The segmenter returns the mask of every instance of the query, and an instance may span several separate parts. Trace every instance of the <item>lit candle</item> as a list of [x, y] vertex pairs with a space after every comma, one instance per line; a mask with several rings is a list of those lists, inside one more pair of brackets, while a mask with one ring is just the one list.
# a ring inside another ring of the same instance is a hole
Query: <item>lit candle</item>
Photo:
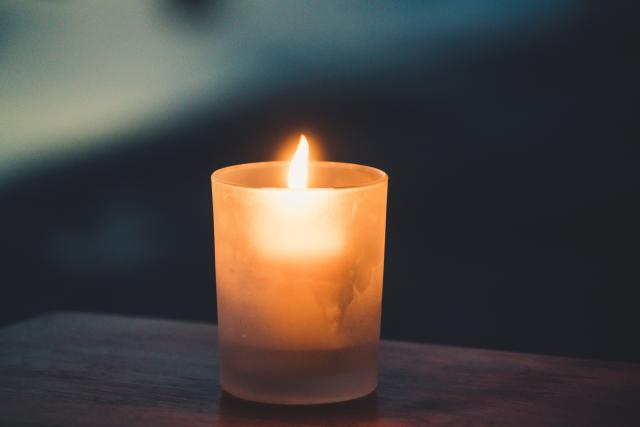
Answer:
[[387, 177], [384, 172], [367, 166], [330, 162], [308, 162], [308, 144], [303, 135], [291, 162], [267, 162], [238, 165], [221, 169], [212, 174], [216, 273], [221, 375], [222, 386], [227, 392], [245, 399], [273, 403], [303, 404], [342, 401], [366, 395], [375, 389], [377, 382], [377, 366], [384, 253]]

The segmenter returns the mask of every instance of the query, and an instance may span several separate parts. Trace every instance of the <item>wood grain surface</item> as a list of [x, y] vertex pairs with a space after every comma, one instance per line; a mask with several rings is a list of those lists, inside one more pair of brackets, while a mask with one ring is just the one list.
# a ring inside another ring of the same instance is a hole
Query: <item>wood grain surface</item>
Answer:
[[216, 329], [214, 325], [91, 314], [61, 313], [40, 317], [0, 329], [0, 426], [210, 426], [342, 425], [357, 426], [404, 425], [493, 426], [640, 426], [640, 365], [574, 359], [442, 346], [382, 341], [380, 383], [376, 393], [355, 401], [330, 405], [295, 407], [257, 404], [238, 400], [222, 392], [218, 380]]

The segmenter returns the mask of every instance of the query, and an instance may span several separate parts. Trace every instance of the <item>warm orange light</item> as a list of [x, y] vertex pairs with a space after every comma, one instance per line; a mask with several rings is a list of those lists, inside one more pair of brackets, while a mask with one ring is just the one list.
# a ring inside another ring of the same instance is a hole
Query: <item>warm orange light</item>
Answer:
[[309, 148], [307, 140], [305, 136], [301, 135], [297, 149], [290, 163], [288, 175], [288, 187], [292, 189], [303, 189], [307, 187], [308, 173], [308, 166]]

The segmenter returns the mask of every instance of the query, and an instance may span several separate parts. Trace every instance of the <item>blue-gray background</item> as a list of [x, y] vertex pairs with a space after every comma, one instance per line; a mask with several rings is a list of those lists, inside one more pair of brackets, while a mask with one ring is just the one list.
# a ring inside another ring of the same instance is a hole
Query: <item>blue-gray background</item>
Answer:
[[439, 0], [396, 2], [143, 0], [127, 1], [51, 1], [3, 0], [0, 9], [0, 325], [46, 311], [67, 309], [215, 321], [215, 300], [209, 175], [214, 169], [234, 163], [273, 159], [285, 141], [304, 131], [321, 147], [325, 159], [372, 164], [390, 173], [390, 187], [382, 336], [389, 338], [590, 357], [640, 361], [639, 316], [638, 165], [638, 8], [632, 2]]

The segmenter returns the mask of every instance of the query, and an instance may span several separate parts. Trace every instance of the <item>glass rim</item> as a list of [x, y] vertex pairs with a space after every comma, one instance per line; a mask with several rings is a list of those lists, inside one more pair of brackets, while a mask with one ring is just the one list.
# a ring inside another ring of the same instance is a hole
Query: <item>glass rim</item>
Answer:
[[252, 162], [232, 165], [220, 168], [214, 171], [211, 175], [212, 182], [227, 185], [232, 187], [259, 190], [275, 190], [298, 191], [336, 191], [372, 187], [388, 181], [388, 177], [387, 173], [380, 169], [370, 166], [360, 164], [344, 162], [324, 161], [309, 161], [309, 165], [340, 169], [348, 169], [352, 170], [359, 169], [371, 172], [376, 176], [362, 184], [337, 187], [313, 187], [301, 189], [291, 189], [287, 187], [260, 187], [242, 184], [222, 177], [227, 172], [247, 169], [286, 166], [291, 162], [282, 160], [284, 161], [272, 161]]

